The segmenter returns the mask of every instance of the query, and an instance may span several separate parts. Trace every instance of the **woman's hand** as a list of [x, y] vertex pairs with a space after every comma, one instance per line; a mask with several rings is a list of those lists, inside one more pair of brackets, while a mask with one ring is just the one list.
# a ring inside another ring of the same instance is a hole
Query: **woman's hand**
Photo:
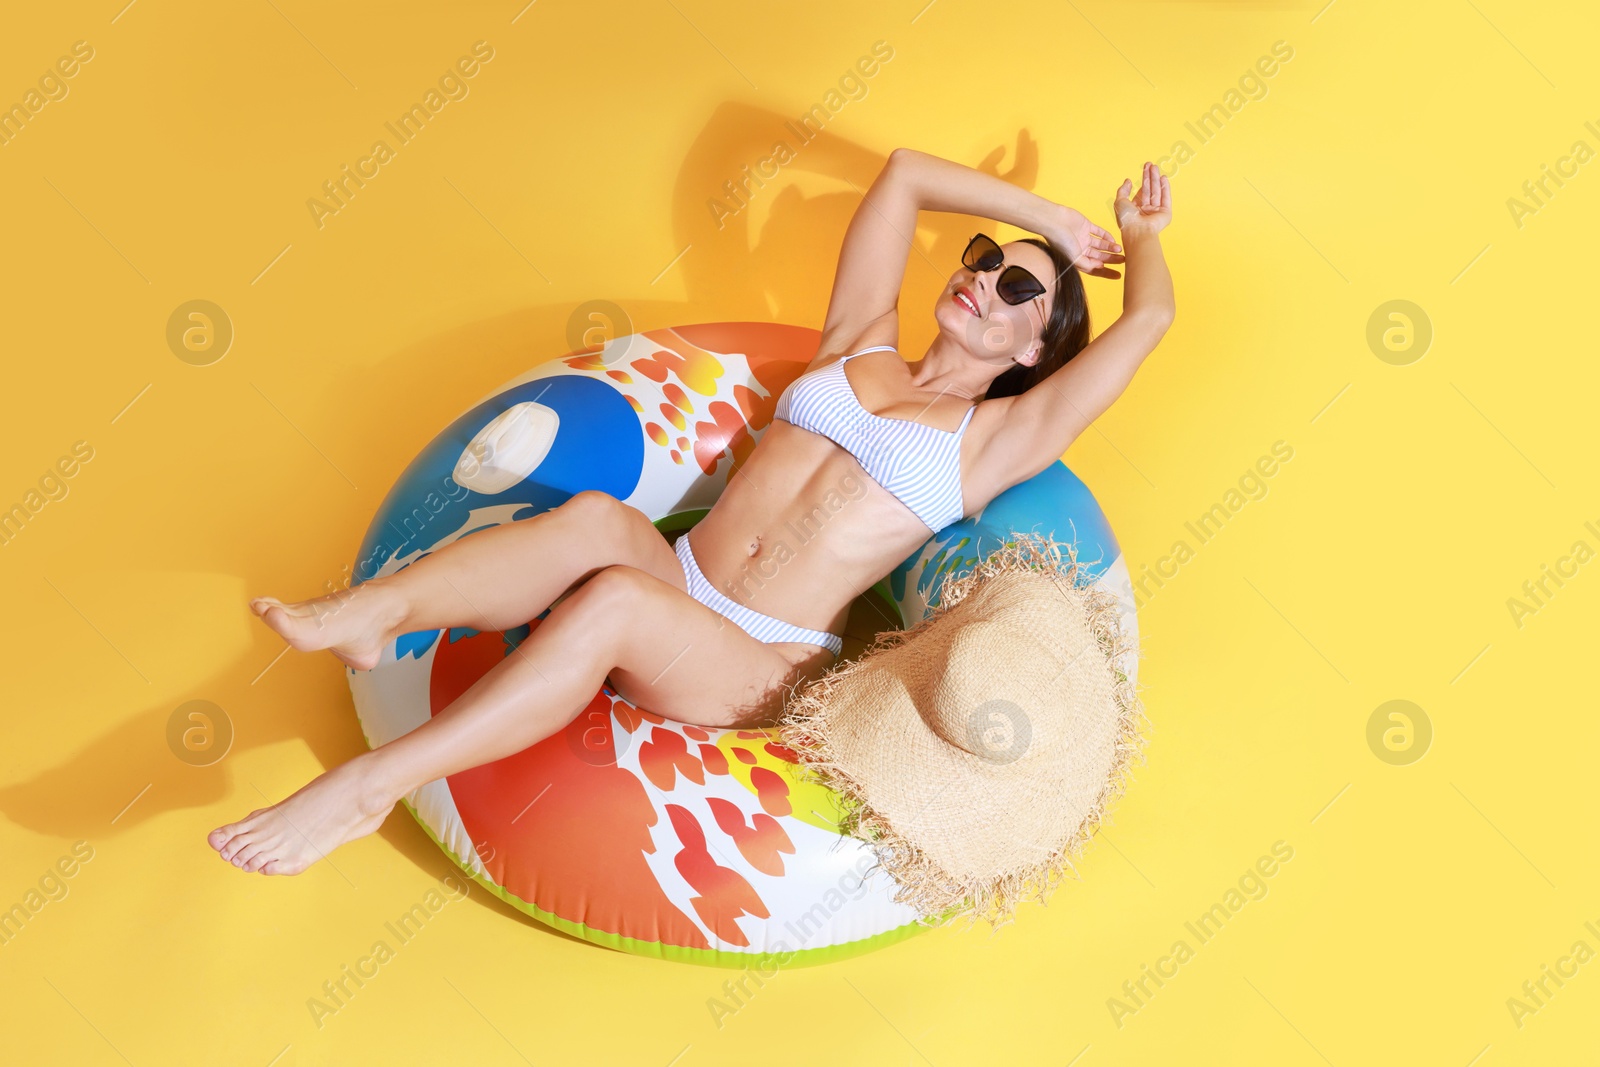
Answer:
[[1121, 274], [1109, 268], [1109, 264], [1123, 262], [1122, 249], [1108, 231], [1093, 223], [1075, 209], [1059, 205], [1060, 219], [1054, 232], [1044, 235], [1053, 243], [1064, 249], [1076, 268], [1082, 273], [1109, 278], [1119, 278]]
[[1157, 234], [1169, 224], [1171, 218], [1169, 181], [1152, 162], [1146, 162], [1143, 169], [1142, 184], [1139, 190], [1130, 197], [1132, 186], [1131, 179], [1126, 179], [1119, 188], [1114, 203], [1115, 218], [1124, 238]]

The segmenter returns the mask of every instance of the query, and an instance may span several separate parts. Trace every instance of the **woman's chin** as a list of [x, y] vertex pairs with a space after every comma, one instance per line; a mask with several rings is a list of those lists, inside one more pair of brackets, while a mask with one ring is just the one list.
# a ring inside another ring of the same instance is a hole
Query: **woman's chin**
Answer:
[[936, 309], [934, 318], [942, 333], [967, 341], [978, 320], [968, 312], [951, 303], [943, 302]]
[[986, 334], [982, 321], [969, 313], [958, 308], [952, 310], [941, 308], [936, 312], [935, 318], [941, 334], [949, 338], [976, 358], [983, 358], [986, 350]]

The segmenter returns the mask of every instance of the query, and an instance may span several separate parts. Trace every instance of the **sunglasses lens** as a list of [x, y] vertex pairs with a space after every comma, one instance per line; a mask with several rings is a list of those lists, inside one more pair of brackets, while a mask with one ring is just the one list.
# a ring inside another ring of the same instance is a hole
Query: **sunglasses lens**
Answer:
[[977, 271], [987, 271], [996, 269], [1003, 261], [1003, 252], [993, 240], [983, 233], [973, 237], [963, 255], [963, 264], [969, 269]]
[[1003, 272], [997, 284], [996, 290], [1003, 300], [1012, 305], [1020, 304], [1044, 294], [1046, 289], [1032, 274], [1023, 268], [1013, 265]]

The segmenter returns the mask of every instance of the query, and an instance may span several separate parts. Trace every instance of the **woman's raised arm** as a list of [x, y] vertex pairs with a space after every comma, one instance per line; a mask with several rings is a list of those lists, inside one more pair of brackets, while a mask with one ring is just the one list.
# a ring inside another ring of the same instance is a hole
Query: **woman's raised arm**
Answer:
[[1110, 233], [1072, 208], [1051, 201], [990, 174], [916, 150], [899, 147], [890, 158], [900, 157], [901, 177], [918, 209], [973, 215], [1006, 223], [1043, 236], [1065, 249], [1077, 269], [1084, 273], [1113, 278], [1120, 276], [1106, 265], [1121, 261], [1120, 248]]
[[1158, 237], [1171, 218], [1169, 181], [1153, 163], [1145, 163], [1141, 188], [1130, 198], [1131, 181], [1125, 181], [1118, 191], [1115, 208], [1125, 251], [1124, 310], [1118, 319], [1064, 365], [1019, 396], [997, 398], [993, 403], [1006, 404], [1004, 431], [997, 436], [983, 465], [995, 471], [997, 483], [1006, 488], [1038, 473], [1060, 458], [1075, 439], [1122, 395], [1145, 358], [1152, 352], [1172, 323], [1175, 312], [1172, 281]]
[[1117, 278], [1106, 264], [1120, 261], [1119, 248], [1109, 233], [1074, 210], [1050, 201], [990, 174], [910, 148], [895, 149], [853, 216], [845, 235], [823, 330], [825, 351], [830, 338], [846, 338], [850, 344], [872, 323], [894, 311], [903, 282], [919, 210], [954, 212], [999, 220], [1042, 235], [1066, 248], [1082, 272]]
[[823, 328], [823, 351], [827, 351], [835, 339], [849, 345], [873, 322], [895, 311], [905, 272], [919, 208], [903, 175], [902, 154], [906, 149], [894, 149], [853, 215], [844, 238]]

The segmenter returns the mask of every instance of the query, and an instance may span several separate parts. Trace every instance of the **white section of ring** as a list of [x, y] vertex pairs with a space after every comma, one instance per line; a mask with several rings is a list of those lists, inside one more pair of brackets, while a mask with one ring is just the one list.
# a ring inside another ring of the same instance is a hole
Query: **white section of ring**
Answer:
[[452, 473], [453, 480], [467, 489], [486, 495], [504, 492], [534, 472], [550, 450], [559, 429], [559, 416], [552, 408], [531, 401], [515, 405], [503, 412], [475, 435], [458, 460]]

